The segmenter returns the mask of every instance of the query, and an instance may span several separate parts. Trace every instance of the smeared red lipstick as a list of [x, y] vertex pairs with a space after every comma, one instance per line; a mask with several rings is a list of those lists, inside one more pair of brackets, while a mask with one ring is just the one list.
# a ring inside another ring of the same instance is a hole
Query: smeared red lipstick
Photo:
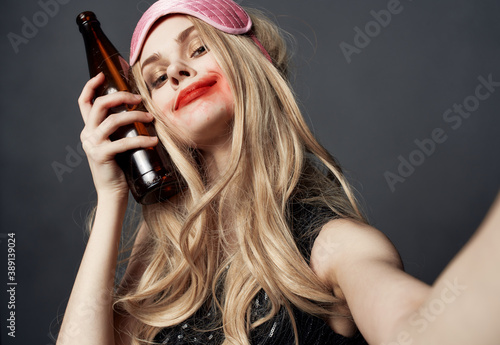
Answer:
[[190, 85], [183, 89], [179, 94], [176, 100], [174, 110], [176, 111], [180, 108], [186, 105], [208, 92], [212, 86], [213, 86], [217, 83], [217, 79], [211, 78], [209, 79], [201, 80]]

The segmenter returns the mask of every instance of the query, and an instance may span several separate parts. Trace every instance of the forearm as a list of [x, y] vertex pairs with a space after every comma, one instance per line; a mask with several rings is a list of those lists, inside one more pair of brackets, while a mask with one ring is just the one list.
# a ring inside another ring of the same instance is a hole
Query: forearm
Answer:
[[126, 206], [126, 198], [117, 198], [107, 197], [98, 201], [94, 223], [82, 261], [72, 290], [58, 338], [57, 345], [78, 344], [114, 344], [113, 326], [112, 295], [120, 235]]
[[419, 309], [414, 311], [403, 320], [397, 333], [393, 335], [392, 340], [396, 344], [410, 344], [414, 345], [425, 344], [451, 344], [456, 345], [467, 344], [498, 345], [500, 341], [500, 300], [498, 296], [500, 289], [500, 196], [497, 199], [480, 227], [471, 239], [446, 268], [433, 285], [431, 292]]

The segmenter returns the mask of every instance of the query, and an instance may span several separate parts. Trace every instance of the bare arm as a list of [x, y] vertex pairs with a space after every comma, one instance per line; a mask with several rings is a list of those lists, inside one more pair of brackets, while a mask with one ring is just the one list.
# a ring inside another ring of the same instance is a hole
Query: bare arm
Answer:
[[398, 253], [388, 239], [379, 231], [369, 226], [348, 220], [333, 220], [323, 228], [314, 245], [311, 257], [311, 265], [319, 277], [345, 298], [358, 327], [369, 343], [373, 345], [485, 344], [498, 345], [500, 338], [500, 300], [498, 296], [500, 289], [500, 210], [500, 202], [498, 197], [489, 214], [475, 235], [448, 266], [431, 287], [402, 271]]
[[157, 138], [144, 137], [126, 138], [111, 142], [108, 137], [119, 127], [135, 121], [147, 122], [153, 120], [149, 114], [137, 111], [107, 116], [108, 109], [124, 103], [137, 104], [141, 100], [128, 93], [120, 92], [98, 98], [92, 103], [95, 90], [104, 80], [101, 73], [86, 84], [79, 99], [79, 105], [85, 125], [81, 135], [82, 143], [88, 158], [98, 198], [95, 220], [88, 242], [68, 303], [56, 345], [115, 344], [114, 329], [114, 317], [112, 309], [112, 297], [119, 242], [128, 198], [128, 187], [122, 172], [114, 160], [116, 154], [130, 149], [155, 145]]
[[[321, 280], [331, 287], [337, 296], [346, 300], [351, 313], [357, 326], [370, 345], [381, 344], [387, 340], [387, 335], [393, 334], [397, 324], [409, 311], [417, 309], [429, 293], [430, 287], [407, 274], [403, 271], [400, 256], [392, 244], [385, 235], [371, 226], [347, 219], [336, 219], [326, 224], [321, 231], [314, 244], [311, 255], [311, 266]], [[330, 320], [331, 326], [336, 320]]]
[[96, 212], [95, 222], [73, 287], [59, 335], [57, 345], [82, 344], [114, 344], [112, 302], [112, 294], [118, 250], [118, 245], [121, 232], [121, 224], [126, 207], [126, 200], [117, 200], [111, 198], [107, 200], [100, 200]]
[[471, 344], [496, 345], [500, 343], [500, 202], [500, 193], [489, 212], [477, 231], [441, 274], [433, 285], [432, 291], [419, 310], [413, 313], [400, 325], [400, 329], [395, 336], [404, 336], [414, 340], [413, 344], [440, 344], [467, 345]]

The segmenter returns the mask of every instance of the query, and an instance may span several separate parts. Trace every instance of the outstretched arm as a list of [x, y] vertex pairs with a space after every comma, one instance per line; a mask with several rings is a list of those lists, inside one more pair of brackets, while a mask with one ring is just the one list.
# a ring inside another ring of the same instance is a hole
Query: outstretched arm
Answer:
[[477, 231], [441, 274], [433, 285], [432, 290], [422, 307], [428, 311], [428, 319], [421, 318], [419, 323], [415, 325], [415, 316], [402, 323], [398, 334], [406, 332], [411, 339], [415, 339], [414, 344], [440, 344], [467, 345], [471, 344], [492, 345], [500, 345], [500, 198], [499, 194], [489, 212]]
[[349, 220], [333, 220], [324, 226], [314, 244], [311, 256], [311, 268], [339, 295], [345, 298], [358, 327], [369, 343], [373, 345], [485, 344], [498, 345], [500, 341], [500, 300], [498, 296], [500, 286], [500, 196], [494, 204], [485, 220], [472, 238], [447, 267], [433, 285], [429, 286], [404, 272], [397, 251], [389, 240], [379, 231], [370, 226]]

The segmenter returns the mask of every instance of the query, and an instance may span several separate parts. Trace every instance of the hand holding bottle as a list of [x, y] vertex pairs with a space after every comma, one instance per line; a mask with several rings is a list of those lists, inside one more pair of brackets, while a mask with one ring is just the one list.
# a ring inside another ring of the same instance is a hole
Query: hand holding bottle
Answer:
[[82, 146], [87, 155], [95, 186], [98, 194], [109, 193], [122, 197], [128, 196], [128, 186], [123, 172], [116, 162], [115, 157], [118, 153], [122, 153], [132, 149], [152, 147], [156, 145], [158, 141], [157, 136], [141, 136], [127, 137], [112, 141], [108, 138], [120, 127], [136, 122], [148, 123], [154, 119], [151, 114], [141, 111], [132, 111], [109, 115], [110, 109], [115, 108], [123, 104], [138, 105], [141, 101], [141, 97], [128, 92], [117, 92], [99, 97], [93, 102], [96, 91], [104, 82], [104, 74], [100, 73], [86, 83], [78, 100], [80, 109], [85, 126], [81, 134]]
[[[105, 75], [96, 81], [91, 81], [82, 94], [80, 104], [83, 105], [82, 113], [92, 113], [90, 105], [93, 97], [97, 99], [95, 103], [96, 109], [95, 116], [90, 116], [88, 123], [90, 130], [84, 132], [83, 138], [88, 142], [101, 122], [105, 124], [105, 132], [113, 142], [125, 138], [143, 136], [155, 136], [156, 132], [153, 126], [145, 122], [143, 117], [139, 117], [139, 121], [127, 121], [133, 114], [128, 114], [125, 119], [120, 119], [116, 116], [111, 116], [111, 120], [105, 120], [106, 115], [125, 112], [139, 108], [140, 98], [135, 98], [130, 93], [133, 89], [129, 83], [129, 67], [127, 63], [102, 31], [100, 24], [93, 12], [86, 11], [79, 14], [76, 19], [80, 31], [84, 39], [90, 76], [93, 77], [101, 73]], [[130, 149], [123, 151], [113, 150], [106, 152], [104, 156], [96, 156], [97, 161], [102, 162], [107, 161], [113, 151], [118, 165], [122, 170], [129, 187], [136, 201], [143, 204], [150, 204], [167, 200], [181, 191], [185, 186], [183, 180], [177, 174], [174, 166], [166, 152], [152, 145], [157, 143], [156, 139], [149, 139], [150, 147], [143, 147], [135, 144], [144, 142], [143, 137], [134, 141]], [[101, 133], [96, 133], [100, 144], [104, 143], [104, 138]], [[120, 92], [120, 95], [108, 98], [99, 97]], [[93, 151], [94, 144], [87, 144], [88, 149]], [[153, 118], [147, 117], [148, 123]], [[115, 169], [115, 164], [108, 163]], [[109, 127], [115, 130], [110, 132]], [[109, 112], [105, 115], [104, 110]], [[92, 133], [90, 137], [87, 132]]]

